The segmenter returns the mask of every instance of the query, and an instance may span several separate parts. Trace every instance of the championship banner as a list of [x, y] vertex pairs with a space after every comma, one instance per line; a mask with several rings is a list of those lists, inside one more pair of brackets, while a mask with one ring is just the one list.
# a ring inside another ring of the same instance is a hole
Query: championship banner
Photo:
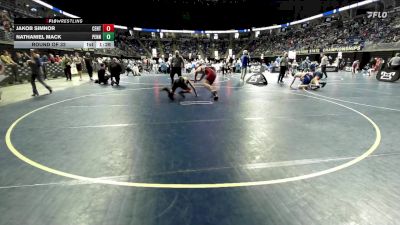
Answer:
[[360, 45], [355, 45], [353, 46], [335, 47], [331, 48], [315, 49], [307, 49], [297, 50], [296, 53], [299, 54], [319, 53], [324, 52], [349, 52], [358, 51], [362, 50], [362, 46]]
[[343, 52], [356, 51], [360, 51], [362, 49], [361, 45], [356, 45], [354, 46], [337, 47], [333, 48], [325, 48], [324, 47], [323, 52]]

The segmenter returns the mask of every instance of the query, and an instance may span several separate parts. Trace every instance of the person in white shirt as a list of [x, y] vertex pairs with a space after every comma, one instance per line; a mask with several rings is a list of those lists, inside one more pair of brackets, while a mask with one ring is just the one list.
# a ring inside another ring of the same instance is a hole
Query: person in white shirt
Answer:
[[134, 74], [132, 68], [133, 68], [133, 64], [132, 60], [128, 60], [126, 67], [125, 71], [126, 69], [126, 76], [128, 76], [131, 71], [134, 76]]
[[80, 56], [78, 52], [75, 52], [75, 58], [74, 56], [73, 61], [75, 65], [78, 72], [78, 74], [80, 77], [80, 81], [82, 81], [82, 66], [83, 58], [81, 57]]
[[141, 76], [138, 65], [135, 63], [134, 62], [132, 69], [133, 75], [136, 76]]

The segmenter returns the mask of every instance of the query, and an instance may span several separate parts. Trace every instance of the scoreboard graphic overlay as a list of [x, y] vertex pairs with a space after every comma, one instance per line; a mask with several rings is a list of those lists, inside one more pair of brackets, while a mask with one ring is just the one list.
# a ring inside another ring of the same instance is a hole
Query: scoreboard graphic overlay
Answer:
[[114, 48], [114, 24], [84, 24], [82, 19], [24, 19], [15, 19], [14, 30], [14, 48], [19, 49], [41, 49], [55, 48], [59, 49], [66, 48]]

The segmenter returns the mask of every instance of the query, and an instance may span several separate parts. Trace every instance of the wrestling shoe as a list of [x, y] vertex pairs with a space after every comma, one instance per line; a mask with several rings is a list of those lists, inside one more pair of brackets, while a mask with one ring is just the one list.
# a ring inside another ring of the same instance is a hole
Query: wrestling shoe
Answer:
[[217, 94], [217, 91], [214, 91], [212, 92], [214, 100], [217, 101], [219, 98]]
[[182, 91], [180, 91], [179, 94], [182, 98], [185, 98], [184, 92]]

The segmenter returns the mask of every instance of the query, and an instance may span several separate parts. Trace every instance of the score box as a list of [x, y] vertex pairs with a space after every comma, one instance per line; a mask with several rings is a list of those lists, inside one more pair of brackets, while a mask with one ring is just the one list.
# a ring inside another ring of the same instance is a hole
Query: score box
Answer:
[[114, 48], [114, 41], [96, 41], [96, 48], [102, 49], [103, 48]]
[[103, 24], [103, 32], [114, 32], [114, 24]]
[[84, 47], [82, 48], [96, 48], [96, 41], [85, 41], [84, 43], [83, 41], [83, 45]]
[[113, 33], [115, 32], [103, 32], [102, 35], [102, 40], [105, 41], [114, 41], [115, 34]]

